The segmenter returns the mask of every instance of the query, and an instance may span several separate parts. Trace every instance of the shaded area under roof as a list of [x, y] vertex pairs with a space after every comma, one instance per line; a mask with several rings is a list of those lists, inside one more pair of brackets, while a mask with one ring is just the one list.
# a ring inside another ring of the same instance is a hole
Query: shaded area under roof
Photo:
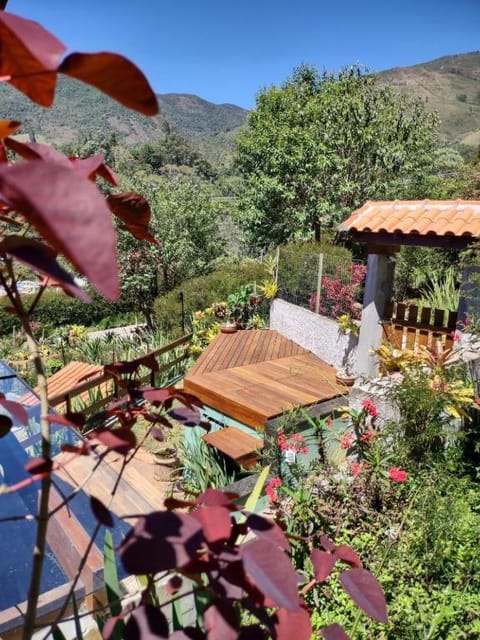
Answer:
[[454, 200], [436, 201], [432, 200], [412, 201], [396, 201], [368, 201], [341, 224], [339, 228], [343, 231], [349, 231], [353, 237], [361, 242], [384, 244], [431, 246], [442, 246], [456, 248], [463, 248], [480, 237], [480, 201], [470, 200]]
[[294, 407], [314, 405], [344, 395], [346, 389], [335, 382], [336, 370], [309, 351], [273, 330], [251, 330], [228, 334], [219, 334], [203, 353], [184, 378], [184, 390], [193, 394], [205, 404], [242, 423], [263, 430], [267, 421]]

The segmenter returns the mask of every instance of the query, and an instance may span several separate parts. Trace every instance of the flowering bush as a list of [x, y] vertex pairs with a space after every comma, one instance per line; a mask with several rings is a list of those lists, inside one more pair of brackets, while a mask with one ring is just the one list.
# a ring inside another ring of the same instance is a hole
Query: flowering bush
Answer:
[[306, 454], [308, 453], [308, 447], [305, 446], [305, 439], [301, 434], [295, 433], [288, 435], [282, 430], [277, 433], [277, 443], [281, 451], [284, 452], [291, 451], [295, 453]]
[[[335, 276], [323, 276], [321, 298], [319, 308], [319, 313], [325, 315], [336, 318], [345, 314], [349, 314], [353, 319], [359, 319], [361, 314], [361, 308], [356, 302], [358, 296], [367, 271], [366, 266], [361, 264], [351, 264], [348, 269], [350, 276], [349, 282], [345, 282], [342, 277], [343, 267], [339, 266], [337, 267]], [[309, 305], [312, 311], [316, 309], [317, 294], [313, 293], [310, 298]]]

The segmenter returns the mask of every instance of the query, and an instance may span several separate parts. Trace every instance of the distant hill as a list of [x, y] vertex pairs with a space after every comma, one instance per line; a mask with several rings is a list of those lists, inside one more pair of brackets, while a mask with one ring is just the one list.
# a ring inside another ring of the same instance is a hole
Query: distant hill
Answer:
[[[35, 105], [13, 88], [0, 83], [0, 108], [5, 117], [20, 120], [23, 124], [20, 134], [34, 134], [37, 140], [44, 140], [57, 145], [75, 140], [89, 133], [116, 131], [120, 141], [129, 144], [162, 139], [169, 128], [175, 127], [180, 134], [193, 141], [210, 161], [216, 165], [224, 163], [232, 154], [238, 129], [245, 121], [248, 111], [233, 104], [214, 104], [194, 95], [171, 93], [158, 95], [161, 112], [157, 117], [149, 118], [128, 110], [98, 91], [82, 83], [61, 77], [53, 109], [44, 109]], [[441, 119], [441, 143], [476, 145], [480, 144], [480, 51], [463, 54], [443, 57], [433, 61], [409, 67], [395, 68], [378, 74], [379, 80], [400, 92], [421, 97], [429, 110], [437, 110]]]
[[57, 145], [73, 141], [90, 132], [103, 131], [115, 131], [122, 142], [132, 144], [163, 138], [169, 127], [175, 127], [180, 134], [195, 141], [200, 146], [220, 157], [233, 147], [233, 137], [230, 133], [244, 123], [247, 111], [241, 107], [229, 104], [214, 104], [193, 95], [179, 94], [158, 95], [160, 114], [152, 119], [127, 109], [98, 91], [82, 83], [65, 78], [60, 78], [53, 108], [45, 109], [32, 103], [20, 93], [11, 87], [0, 83], [0, 108], [5, 117], [21, 121], [23, 125], [19, 133], [34, 134], [37, 140], [44, 140]]
[[400, 93], [419, 96], [424, 100], [428, 109], [437, 111], [441, 120], [440, 135], [444, 143], [461, 143], [469, 145], [480, 145], [480, 51], [470, 53], [447, 56], [429, 62], [407, 67], [395, 68], [378, 74], [380, 81], [391, 86]]

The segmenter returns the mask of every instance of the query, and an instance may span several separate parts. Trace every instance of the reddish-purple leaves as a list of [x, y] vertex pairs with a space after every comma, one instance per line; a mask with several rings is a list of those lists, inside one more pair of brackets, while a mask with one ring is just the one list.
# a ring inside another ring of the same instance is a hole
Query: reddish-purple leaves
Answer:
[[4, 407], [11, 415], [15, 420], [18, 425], [26, 425], [28, 422], [28, 415], [24, 407], [20, 403], [6, 399], [3, 393], [0, 393], [0, 405]]
[[117, 429], [113, 431], [107, 428], [100, 428], [90, 432], [87, 436], [89, 440], [96, 439], [109, 450], [113, 450], [122, 455], [126, 455], [136, 444], [136, 439], [134, 434], [130, 429], [126, 428]]
[[74, 170], [82, 176], [94, 181], [97, 176], [101, 177], [106, 181], [115, 186], [118, 186], [118, 181], [112, 170], [104, 162], [104, 154], [98, 154], [96, 155], [81, 159], [77, 158], [70, 158], [69, 160]]
[[381, 585], [372, 573], [366, 569], [358, 568], [352, 568], [341, 573], [339, 579], [343, 588], [350, 596], [357, 606], [363, 610], [368, 616], [383, 623], [388, 623], [388, 617], [385, 597]]
[[2, 44], [2, 54], [0, 64], [0, 76], [10, 76], [9, 83], [25, 94], [36, 103], [45, 106], [50, 106], [53, 101], [56, 82], [56, 71], [61, 58], [67, 48], [60, 41], [36, 22], [2, 11], [0, 15], [0, 40]]
[[226, 602], [215, 602], [206, 609], [203, 617], [208, 640], [237, 640], [239, 633], [238, 617], [232, 603]]
[[0, 141], [11, 135], [15, 133], [21, 125], [21, 123], [17, 121], [2, 120], [0, 123]]
[[214, 544], [222, 541], [226, 541], [230, 538], [232, 525], [231, 520], [230, 511], [224, 507], [216, 506], [210, 506], [206, 507], [202, 507], [189, 514], [196, 519], [202, 527], [204, 536], [207, 543]]
[[93, 285], [106, 297], [113, 300], [117, 298], [119, 293], [119, 283], [115, 252], [116, 236], [109, 210], [99, 190], [90, 181], [79, 176], [69, 168], [51, 162], [40, 160], [35, 160], [0, 167], [0, 194], [37, 229], [54, 250], [63, 253], [81, 273], [87, 276]]
[[330, 575], [336, 562], [336, 559], [333, 554], [323, 551], [314, 548], [311, 553], [311, 560], [314, 568], [315, 578], [318, 582], [324, 582]]
[[273, 520], [252, 513], [247, 516], [246, 525], [255, 533], [258, 538], [263, 539], [270, 543], [278, 546], [289, 552], [290, 548], [290, 545], [285, 535], [282, 530]]
[[125, 626], [122, 636], [124, 640], [153, 640], [156, 638], [165, 639], [169, 637], [169, 626], [166, 618], [159, 608], [149, 604], [139, 606], [132, 612]]
[[105, 506], [101, 501], [94, 496], [90, 496], [90, 506], [93, 513], [97, 520], [102, 524], [110, 528], [114, 526], [114, 521], [113, 517], [111, 513]]
[[13, 151], [26, 160], [33, 160], [40, 159], [58, 164], [65, 167], [71, 168], [71, 162], [64, 154], [44, 144], [33, 142], [21, 142], [12, 138], [7, 138], [4, 142], [6, 147]]
[[10, 431], [13, 425], [12, 421], [8, 416], [2, 415], [0, 413], [0, 438], [2, 438], [7, 435]]
[[226, 492], [211, 488], [207, 488], [205, 491], [198, 495], [194, 504], [208, 506], [222, 506], [234, 512], [240, 508], [231, 502], [239, 497], [237, 493]]
[[48, 473], [52, 470], [53, 464], [52, 460], [41, 457], [37, 457], [31, 459], [25, 463], [24, 467], [27, 472], [33, 475]]
[[29, 267], [36, 272], [53, 279], [55, 283], [62, 287], [65, 292], [80, 299], [85, 302], [89, 302], [90, 298], [86, 292], [76, 284], [72, 276], [57, 263], [55, 252], [44, 244], [38, 241], [22, 236], [11, 235], [2, 242], [0, 242], [0, 254], [8, 254]]
[[127, 572], [136, 575], [155, 573], [176, 568], [180, 568], [196, 556], [203, 539], [202, 526], [188, 514], [175, 514], [168, 511], [163, 512], [154, 512], [139, 518], [133, 529], [129, 533], [120, 548], [120, 554], [123, 565]]
[[351, 565], [353, 567], [360, 568], [362, 567], [362, 563], [360, 559], [356, 553], [349, 545], [344, 544], [339, 546], [334, 549], [333, 556], [337, 559], [341, 560], [347, 564]]
[[187, 407], [181, 407], [170, 410], [168, 413], [169, 416], [178, 422], [188, 427], [193, 427], [198, 426], [202, 422], [202, 418], [199, 412], [195, 409]]
[[244, 563], [244, 568], [258, 589], [274, 602], [276, 606], [284, 608], [290, 611], [298, 611], [300, 607], [297, 586], [297, 576], [288, 557], [279, 548], [264, 540], [256, 540], [240, 547], [240, 554]]
[[282, 608], [277, 611], [277, 621], [275, 625], [276, 636], [276, 640], [310, 640], [312, 634], [312, 630], [309, 613], [302, 607], [297, 611], [293, 612]]
[[137, 66], [121, 55], [107, 52], [99, 52], [97, 53], [72, 53], [64, 59], [58, 70], [62, 73], [96, 87], [103, 92], [127, 107], [149, 116], [156, 115], [158, 111], [158, 105], [156, 97], [144, 75]]
[[154, 244], [158, 244], [158, 242], [150, 233], [148, 229], [151, 216], [150, 206], [145, 198], [139, 194], [132, 192], [127, 192], [108, 196], [107, 203], [114, 215], [117, 216], [122, 223], [122, 228], [130, 232], [136, 238], [140, 240], [145, 240]]
[[323, 628], [320, 632], [324, 640], [350, 640], [349, 637], [341, 626], [337, 622]]

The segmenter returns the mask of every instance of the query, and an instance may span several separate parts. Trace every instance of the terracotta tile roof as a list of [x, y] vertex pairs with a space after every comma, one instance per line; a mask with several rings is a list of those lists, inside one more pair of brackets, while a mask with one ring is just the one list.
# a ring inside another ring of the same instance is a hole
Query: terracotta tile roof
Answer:
[[424, 236], [480, 237], [480, 200], [456, 200], [436, 201], [432, 200], [414, 201], [396, 201], [368, 201], [340, 225], [340, 230], [360, 232], [402, 234], [413, 234]]

